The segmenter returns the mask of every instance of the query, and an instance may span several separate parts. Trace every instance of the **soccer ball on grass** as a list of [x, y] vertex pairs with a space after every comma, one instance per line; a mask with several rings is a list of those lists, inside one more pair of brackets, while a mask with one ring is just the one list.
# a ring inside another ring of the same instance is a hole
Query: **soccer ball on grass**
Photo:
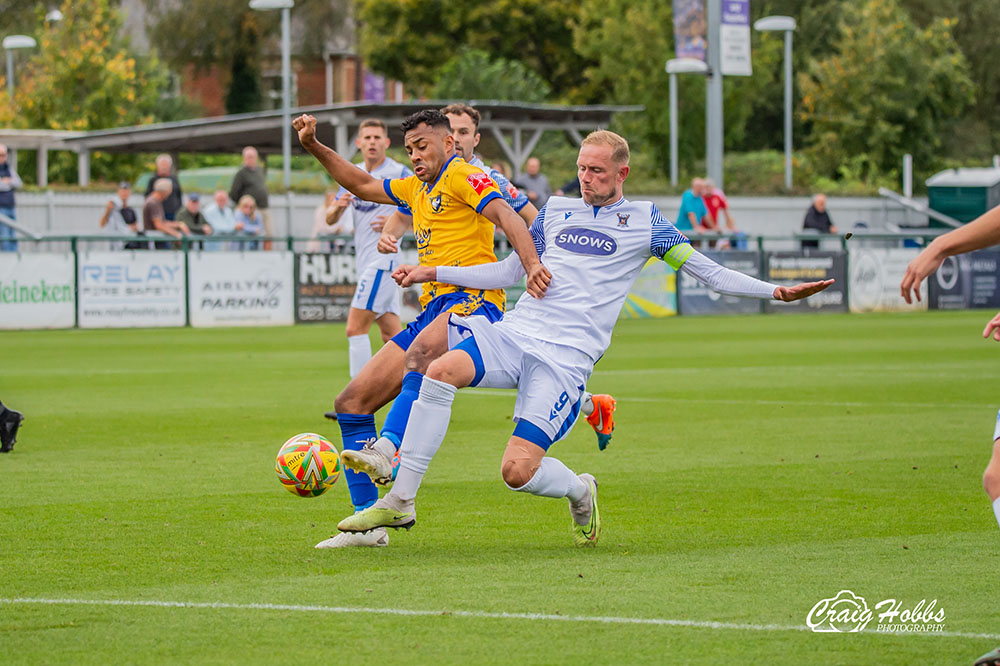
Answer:
[[280, 481], [288, 491], [303, 497], [315, 497], [321, 495], [339, 479], [341, 469], [338, 451], [330, 441], [315, 433], [303, 433], [290, 438], [281, 447], [275, 460], [275, 471]]

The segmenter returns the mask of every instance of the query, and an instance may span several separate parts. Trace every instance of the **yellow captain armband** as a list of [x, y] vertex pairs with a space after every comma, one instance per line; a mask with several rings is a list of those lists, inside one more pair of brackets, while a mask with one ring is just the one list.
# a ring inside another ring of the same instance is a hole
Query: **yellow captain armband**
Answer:
[[663, 260], [672, 268], [676, 271], [691, 257], [695, 250], [690, 243], [683, 243], [674, 246], [663, 255]]

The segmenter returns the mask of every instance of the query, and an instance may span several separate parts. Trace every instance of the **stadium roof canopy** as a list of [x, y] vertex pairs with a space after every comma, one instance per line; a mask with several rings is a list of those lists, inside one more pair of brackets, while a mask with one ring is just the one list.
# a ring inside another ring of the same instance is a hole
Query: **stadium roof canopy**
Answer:
[[[75, 133], [61, 138], [62, 148], [80, 152], [80, 180], [85, 184], [90, 152], [129, 153], [239, 153], [245, 145], [254, 145], [262, 155], [282, 153], [282, 111], [275, 110], [262, 112]], [[615, 113], [643, 111], [643, 106], [572, 106], [472, 100], [468, 102], [483, 114], [480, 129], [484, 139], [492, 135], [517, 172], [532, 151], [544, 131], [566, 132], [574, 142], [579, 143], [587, 132], [608, 126]], [[318, 138], [344, 155], [353, 155], [356, 132], [361, 121], [370, 117], [382, 119], [388, 125], [393, 143], [401, 145], [403, 136], [397, 127], [408, 114], [427, 108], [441, 108], [449, 101], [424, 101], [404, 103], [379, 103], [359, 102], [295, 108], [291, 110], [292, 117], [306, 112], [318, 118]], [[292, 153], [303, 152], [293, 134]], [[6, 134], [0, 129], [0, 142]]]

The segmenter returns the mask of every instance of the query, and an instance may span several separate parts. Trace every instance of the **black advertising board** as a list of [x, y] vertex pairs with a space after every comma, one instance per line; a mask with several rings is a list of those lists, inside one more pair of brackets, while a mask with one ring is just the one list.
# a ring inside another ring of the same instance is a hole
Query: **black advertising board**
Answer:
[[837, 281], [825, 290], [806, 299], [787, 303], [771, 300], [765, 302], [764, 309], [765, 313], [842, 312], [848, 312], [847, 291], [846, 253], [840, 252], [829, 252], [823, 251], [807, 252], [795, 251], [791, 252], [766, 252], [764, 276], [763, 280], [784, 286], [789, 286], [803, 282], [811, 282], [833, 278]]
[[926, 281], [930, 309], [946, 309], [995, 308], [1000, 307], [1000, 277], [997, 270], [1000, 265], [1000, 251], [984, 250], [946, 258], [939, 269]]
[[353, 254], [332, 254], [307, 253], [295, 255], [295, 322], [302, 323], [346, 321], [355, 289], [355, 260]]
[[[677, 273], [677, 287], [678, 313], [682, 315], [732, 314], [758, 314], [762, 312], [762, 300], [754, 298], [745, 298], [722, 295], [701, 283], [683, 271]], [[703, 251], [707, 257], [728, 268], [755, 277], [760, 276], [760, 254], [755, 251]]]

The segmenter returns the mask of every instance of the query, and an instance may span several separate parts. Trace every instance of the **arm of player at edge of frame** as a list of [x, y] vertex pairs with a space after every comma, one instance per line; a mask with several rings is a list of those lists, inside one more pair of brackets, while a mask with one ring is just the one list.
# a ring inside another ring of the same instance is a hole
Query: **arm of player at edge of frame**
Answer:
[[912, 303], [912, 295], [916, 296], [917, 301], [921, 300], [920, 286], [922, 281], [940, 267], [945, 258], [978, 249], [982, 249], [1000, 243], [1000, 206], [997, 206], [969, 223], [934, 239], [907, 267], [900, 285], [901, 296], [908, 303]]
[[551, 273], [541, 262], [530, 233], [522, 218], [501, 198], [497, 197], [486, 204], [482, 211], [482, 215], [503, 231], [514, 250], [518, 255], [527, 277], [526, 286], [529, 293], [537, 298], [544, 294], [551, 280]]
[[381, 179], [375, 179], [367, 173], [339, 155], [335, 151], [318, 141], [316, 137], [316, 118], [308, 114], [303, 114], [293, 120], [292, 124], [298, 135], [300, 143], [304, 149], [316, 158], [334, 180], [360, 199], [377, 203], [394, 204], [397, 203], [386, 193]]

